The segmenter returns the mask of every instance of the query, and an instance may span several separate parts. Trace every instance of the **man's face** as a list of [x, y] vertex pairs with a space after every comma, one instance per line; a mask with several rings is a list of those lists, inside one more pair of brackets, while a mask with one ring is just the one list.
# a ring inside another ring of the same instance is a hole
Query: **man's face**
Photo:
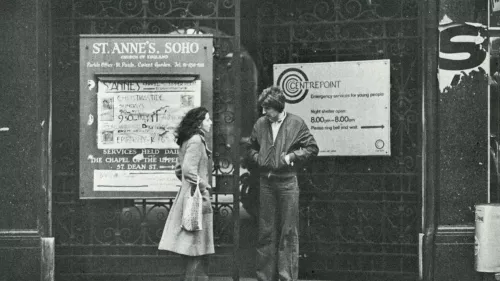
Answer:
[[278, 120], [278, 118], [279, 112], [273, 108], [269, 107], [263, 107], [263, 114], [264, 114], [273, 122]]

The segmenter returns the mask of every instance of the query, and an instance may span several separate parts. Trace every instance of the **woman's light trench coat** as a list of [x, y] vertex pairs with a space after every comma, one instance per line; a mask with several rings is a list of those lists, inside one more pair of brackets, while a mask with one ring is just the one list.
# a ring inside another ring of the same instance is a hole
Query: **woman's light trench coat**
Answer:
[[[208, 181], [209, 174], [208, 165], [210, 151], [206, 145], [204, 137], [199, 134], [195, 134], [188, 140], [183, 143], [179, 151], [178, 161], [176, 167], [176, 175], [182, 182], [181, 188], [174, 200], [165, 225], [162, 237], [159, 243], [159, 250], [166, 250], [185, 255], [192, 256], [198, 256], [214, 253], [213, 224], [213, 215], [208, 188], [210, 188]], [[199, 176], [199, 185], [203, 200], [203, 215], [202, 230], [191, 232], [184, 230], [181, 226], [184, 199], [190, 195], [190, 189], [196, 185], [197, 176]]]

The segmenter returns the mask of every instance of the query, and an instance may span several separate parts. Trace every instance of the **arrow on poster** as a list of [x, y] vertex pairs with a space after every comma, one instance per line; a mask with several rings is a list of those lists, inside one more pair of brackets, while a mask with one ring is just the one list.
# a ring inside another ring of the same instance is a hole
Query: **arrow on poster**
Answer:
[[384, 125], [381, 125], [377, 126], [361, 126], [361, 129], [366, 129], [379, 128], [383, 129], [384, 127]]

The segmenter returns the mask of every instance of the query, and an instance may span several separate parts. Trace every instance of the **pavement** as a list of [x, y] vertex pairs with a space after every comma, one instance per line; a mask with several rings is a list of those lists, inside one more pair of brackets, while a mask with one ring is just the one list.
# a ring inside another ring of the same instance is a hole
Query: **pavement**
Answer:
[[[230, 277], [210, 277], [209, 281], [232, 281], [234, 280]], [[243, 281], [257, 281], [257, 279], [253, 278], [241, 278], [238, 280]], [[303, 280], [299, 279], [298, 281], [326, 281], [324, 280]]]

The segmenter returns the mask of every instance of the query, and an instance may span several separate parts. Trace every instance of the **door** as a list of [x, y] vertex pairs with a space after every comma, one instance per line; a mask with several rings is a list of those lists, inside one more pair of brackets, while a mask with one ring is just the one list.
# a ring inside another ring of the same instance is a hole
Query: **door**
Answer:
[[416, 280], [418, 276], [418, 235], [420, 231], [421, 149], [421, 115], [422, 101], [419, 88], [421, 40], [419, 31], [420, 13], [419, 1], [290, 1], [286, 2], [267, 0], [258, 2], [259, 63], [262, 67], [263, 84], [271, 85], [273, 75], [273, 64], [352, 61], [384, 59], [390, 59], [391, 105], [390, 121], [391, 127], [391, 157], [317, 157], [299, 178], [301, 191], [300, 212], [301, 216], [299, 277], [310, 279], [345, 280]]
[[239, 194], [239, 154], [240, 63], [239, 30], [238, 17], [240, 6], [239, 1], [218, 1], [214, 2], [196, 1], [78, 1], [52, 0], [53, 49], [53, 117], [54, 213], [54, 229], [56, 245], [56, 280], [164, 280], [179, 274], [180, 261], [177, 256], [157, 251], [157, 247], [172, 200], [145, 200], [138, 198], [131, 200], [80, 200], [78, 192], [79, 92], [79, 65], [78, 42], [80, 34], [157, 34], [211, 32], [214, 36], [214, 103], [213, 108], [214, 134], [213, 149], [215, 193], [213, 202], [216, 254], [211, 260], [211, 275], [238, 277], [236, 253], [238, 248]]

